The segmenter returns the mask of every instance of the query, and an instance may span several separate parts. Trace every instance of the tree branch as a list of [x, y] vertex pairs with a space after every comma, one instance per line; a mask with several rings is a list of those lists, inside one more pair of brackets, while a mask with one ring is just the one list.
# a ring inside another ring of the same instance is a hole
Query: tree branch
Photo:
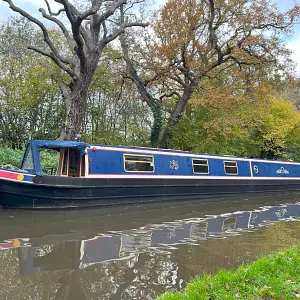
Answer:
[[58, 16], [60, 13], [66, 11], [64, 9], [60, 9], [57, 13], [53, 13], [51, 10], [50, 6], [48, 2], [48, 0], [44, 0], [47, 6], [48, 12], [51, 16]]
[[50, 52], [47, 52], [41, 49], [34, 46], [28, 46], [28, 49], [32, 50], [45, 56], [48, 57], [54, 62], [62, 69], [67, 73], [73, 78], [75, 78], [77, 77], [76, 73], [72, 69], [68, 67], [59, 60], [54, 53]]
[[11, 1], [13, 0], [4, 0], [2, 1], [7, 2], [12, 10], [20, 14], [24, 17], [26, 18], [40, 27], [43, 33], [44, 39], [44, 40], [58, 60], [65, 64], [69, 64], [70, 62], [68, 59], [59, 54], [59, 52], [54, 45], [50, 39], [48, 32], [46, 28], [42, 22], [32, 16], [31, 15], [20, 8], [14, 5], [15, 4]]
[[[53, 17], [52, 14], [47, 14], [45, 10], [41, 8], [39, 10], [44, 18], [49, 20], [57, 24], [63, 33], [69, 45], [69, 47], [72, 52], [74, 51], [73, 46], [73, 41], [69, 33], [69, 32], [61, 21], [56, 18]], [[74, 64], [74, 60], [68, 59], [66, 57], [66, 61], [68, 61], [68, 64]]]
[[126, 27], [127, 28], [137, 26], [146, 28], [149, 24], [150, 23], [133, 22], [131, 23], [127, 23], [120, 26], [120, 28], [110, 35], [104, 38], [102, 42], [102, 47], [118, 37], [120, 34], [124, 33]]

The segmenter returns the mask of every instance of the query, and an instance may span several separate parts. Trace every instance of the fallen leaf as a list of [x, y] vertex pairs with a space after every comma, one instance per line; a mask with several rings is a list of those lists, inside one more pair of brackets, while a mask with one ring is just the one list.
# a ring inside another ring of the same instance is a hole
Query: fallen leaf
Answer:
[[296, 283], [291, 280], [286, 280], [286, 283], [289, 284], [293, 284]]
[[226, 290], [229, 291], [230, 289], [230, 285], [228, 284], [226, 284]]

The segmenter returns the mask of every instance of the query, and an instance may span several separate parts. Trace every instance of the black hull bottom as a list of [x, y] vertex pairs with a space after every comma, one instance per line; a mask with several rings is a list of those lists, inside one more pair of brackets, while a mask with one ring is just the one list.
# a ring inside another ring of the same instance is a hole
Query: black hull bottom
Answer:
[[179, 179], [96, 179], [74, 178], [62, 178], [47, 176], [37, 177], [34, 184], [29, 184], [3, 180], [0, 180], [0, 205], [4, 208], [28, 208], [32, 209], [45, 208], [64, 208], [91, 207], [118, 204], [128, 204], [155, 201], [161, 201], [181, 199], [191, 199], [195, 198], [207, 202], [214, 197], [222, 197], [226, 195], [237, 194], [288, 191], [295, 191], [300, 190], [300, 180], [262, 180], [240, 179], [201, 179], [197, 180]]

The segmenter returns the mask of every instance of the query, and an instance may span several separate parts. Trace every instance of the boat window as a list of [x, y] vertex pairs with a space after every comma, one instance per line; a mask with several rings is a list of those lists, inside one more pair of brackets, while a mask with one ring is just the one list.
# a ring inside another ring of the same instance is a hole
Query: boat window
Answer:
[[225, 174], [237, 175], [238, 173], [238, 171], [237, 162], [233, 161], [225, 161], [224, 164]]
[[21, 169], [28, 171], [33, 171], [34, 169], [33, 158], [32, 154], [31, 145], [28, 145], [24, 156], [23, 163], [21, 167]]
[[209, 169], [208, 160], [196, 159], [192, 159], [193, 165], [193, 172], [196, 174], [207, 174], [209, 173]]
[[154, 160], [153, 156], [132, 155], [125, 154], [124, 157], [124, 167], [126, 172], [154, 172]]
[[54, 175], [56, 174], [59, 162], [59, 152], [58, 154], [57, 150], [51, 149], [39, 149], [39, 154], [41, 167], [43, 174], [50, 175]]

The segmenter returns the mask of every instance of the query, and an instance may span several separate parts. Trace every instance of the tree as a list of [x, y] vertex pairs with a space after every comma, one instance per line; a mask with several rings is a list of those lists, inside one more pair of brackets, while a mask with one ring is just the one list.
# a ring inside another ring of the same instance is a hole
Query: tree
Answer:
[[[284, 13], [280, 13], [276, 7], [269, 0], [249, 1], [236, 0], [232, 1], [214, 0], [188, 0], [184, 1], [174, 0], [169, 0], [155, 18], [152, 29], [155, 34], [154, 38], [146, 40], [146, 47], [142, 50], [150, 57], [147, 69], [152, 69], [152, 77], [147, 79], [139, 75], [140, 80], [134, 79], [142, 96], [148, 104], [152, 97], [158, 102], [158, 98], [153, 96], [149, 87], [149, 82], [158, 81], [162, 92], [159, 100], [170, 98], [176, 101], [172, 109], [160, 143], [160, 147], [168, 147], [174, 127], [184, 112], [187, 104], [195, 91], [205, 89], [205, 85], [208, 80], [215, 78], [227, 71], [236, 69], [241, 70], [245, 67], [264, 65], [271, 69], [285, 69], [289, 61], [289, 52], [280, 41], [279, 34], [286, 34], [290, 32], [294, 23], [299, 18], [300, 10], [296, 4], [292, 9]], [[126, 48], [123, 44], [123, 51], [130, 75], [135, 78], [138, 70], [133, 58], [126, 53]], [[227, 76], [231, 76], [230, 71]]]
[[[87, 104], [88, 90], [90, 86], [99, 61], [105, 47], [119, 36], [127, 27], [140, 26], [144, 27], [149, 24], [138, 22], [127, 22], [124, 17], [119, 17], [130, 13], [130, 9], [134, 4], [143, 2], [145, 0], [92, 0], [90, 8], [82, 10], [67, 0], [53, 0], [62, 5], [58, 12], [53, 12], [48, 0], [45, 0], [47, 10], [40, 8], [40, 12], [45, 19], [51, 21], [60, 29], [65, 41], [65, 47], [59, 48], [53, 40], [49, 31], [42, 21], [27, 12], [14, 4], [12, 0], [1, 0], [7, 2], [12, 10], [20, 14], [35, 24], [42, 30], [45, 47], [29, 46], [29, 49], [49, 58], [62, 70], [63, 74], [62, 76], [54, 74], [54, 78], [59, 86], [65, 102], [66, 108], [66, 116], [65, 123], [61, 130], [60, 139], [70, 139], [74, 138], [75, 134], [80, 132], [81, 127], [87, 108]], [[69, 23], [69, 26], [59, 18], [62, 14], [66, 16]]]
[[29, 41], [33, 45], [38, 46], [42, 44], [41, 35], [37, 32], [32, 24], [24, 18], [15, 18], [0, 25], [0, 97], [1, 101], [0, 110], [0, 144], [14, 148], [22, 148], [29, 138], [56, 138], [59, 134], [59, 119], [63, 115], [63, 102], [58, 88], [51, 77], [50, 72], [55, 72], [55, 64], [49, 64], [48, 59], [26, 49]]
[[250, 93], [244, 94], [239, 92], [239, 85], [234, 89], [228, 86], [224, 92], [224, 86], [218, 89], [212, 87], [206, 90], [200, 95], [195, 92], [189, 104], [189, 113], [182, 117], [175, 128], [179, 134], [173, 136], [171, 143], [173, 147], [196, 152], [206, 152], [210, 153], [274, 159], [275, 158], [291, 158], [298, 157], [299, 149], [297, 145], [299, 141], [300, 119], [300, 112], [295, 110], [292, 102], [283, 98], [278, 98], [274, 95], [276, 91], [273, 86], [262, 84], [251, 89]]
[[149, 109], [147, 105], [140, 101], [136, 100], [141, 98], [138, 93], [134, 88], [134, 84], [130, 80], [124, 79], [123, 75], [125, 71], [125, 67], [120, 52], [115, 50], [111, 47], [107, 47], [95, 74], [94, 79], [89, 91], [88, 109], [82, 130], [83, 137], [87, 142], [104, 144], [119, 145], [146, 145], [149, 135]]

